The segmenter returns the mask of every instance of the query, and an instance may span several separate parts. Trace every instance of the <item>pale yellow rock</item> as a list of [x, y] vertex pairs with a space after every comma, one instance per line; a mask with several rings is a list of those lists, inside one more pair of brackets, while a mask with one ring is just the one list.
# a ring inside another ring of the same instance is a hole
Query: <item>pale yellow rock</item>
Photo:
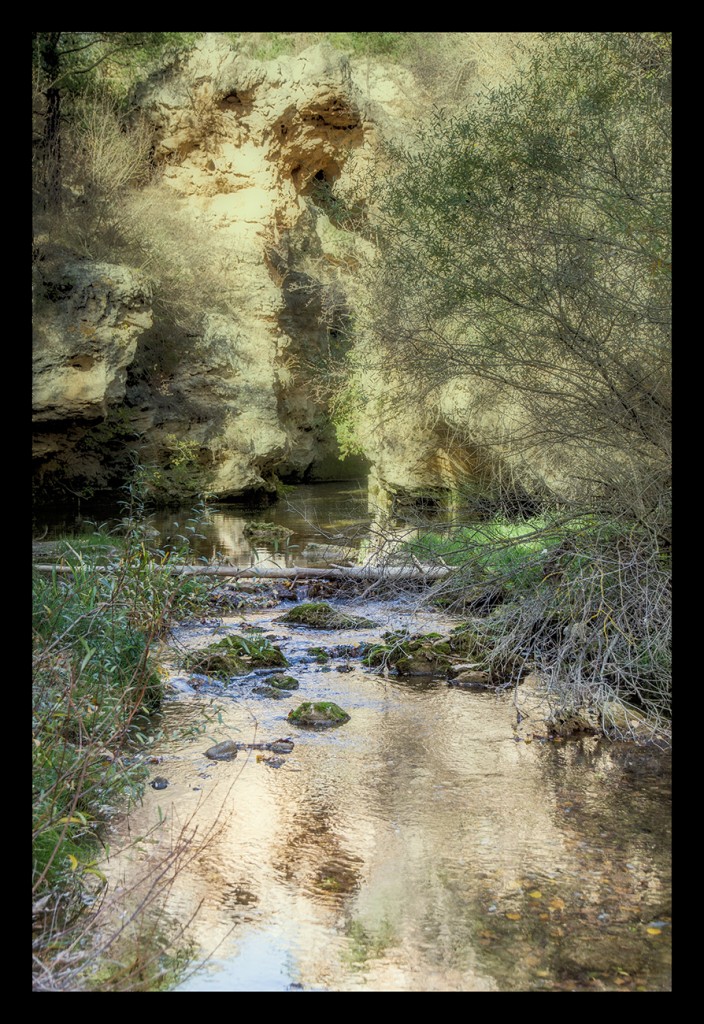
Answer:
[[[167, 468], [176, 443], [191, 445], [202, 472], [197, 479], [215, 495], [235, 496], [251, 489], [273, 491], [277, 476], [335, 478], [360, 472], [360, 460], [341, 461], [325, 397], [310, 380], [330, 357], [331, 335], [354, 307], [364, 268], [373, 263], [376, 253], [372, 239], [350, 229], [339, 212], [368, 203], [372, 166], [384, 139], [405, 141], [432, 106], [426, 67], [405, 68], [393, 63], [351, 57], [322, 42], [298, 54], [261, 62], [242, 55], [224, 33], [206, 33], [176, 67], [140, 85], [134, 101], [154, 129], [155, 176], [149, 186], [125, 199], [123, 216], [154, 284], [154, 303], [140, 271], [81, 263], [66, 271], [77, 277], [75, 295], [83, 295], [84, 311], [73, 298], [37, 303], [34, 394], [36, 420], [49, 423], [100, 420], [127, 397], [133, 424], [143, 432], [142, 452]], [[390, 382], [386, 375], [364, 383], [370, 397], [360, 441], [374, 468], [372, 491], [380, 505], [405, 492], [449, 491], [466, 478], [484, 481], [472, 445], [458, 438], [458, 425], [465, 426], [473, 395], [449, 390], [435, 421], [426, 422], [415, 407], [398, 408], [392, 418], [375, 413], [375, 394], [388, 392]], [[36, 455], [44, 460], [57, 444], [68, 453], [60, 471], [70, 476], [72, 434], [61, 428], [37, 438]], [[83, 477], [100, 476], [101, 452], [77, 455]], [[502, 45], [499, 34], [477, 34], [477, 53]], [[466, 46], [467, 40], [447, 34], [448, 46]], [[126, 397], [127, 371], [132, 370], [131, 392]], [[460, 71], [467, 61], [452, 59]]]

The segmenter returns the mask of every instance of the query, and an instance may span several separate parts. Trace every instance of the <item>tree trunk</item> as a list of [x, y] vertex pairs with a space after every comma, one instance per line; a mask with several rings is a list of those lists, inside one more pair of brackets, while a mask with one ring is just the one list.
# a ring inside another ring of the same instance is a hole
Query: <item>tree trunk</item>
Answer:
[[[178, 565], [171, 566], [167, 564], [162, 568], [178, 575], [268, 579], [326, 579], [349, 580], [421, 580], [432, 581], [446, 577], [452, 569], [441, 567], [433, 567], [422, 568], [402, 566], [378, 567], [368, 566], [318, 568], [302, 567], [281, 568], [220, 566]], [[63, 573], [73, 571], [72, 567], [64, 564], [51, 565], [50, 564], [33, 565], [34, 570], [42, 572], [55, 572]]]
[[58, 85], [60, 69], [60, 56], [58, 48], [61, 33], [45, 33], [41, 48], [41, 69], [47, 84], [44, 94], [46, 98], [46, 106], [43, 139], [44, 180], [46, 192], [46, 206], [52, 208], [61, 207], [62, 191], [61, 154], [61, 93]]

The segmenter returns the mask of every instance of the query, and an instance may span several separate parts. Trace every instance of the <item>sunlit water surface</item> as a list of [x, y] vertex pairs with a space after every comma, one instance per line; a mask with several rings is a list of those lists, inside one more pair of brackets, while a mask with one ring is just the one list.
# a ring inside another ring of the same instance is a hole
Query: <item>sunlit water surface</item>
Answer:
[[[176, 991], [353, 991], [670, 990], [670, 785], [668, 756], [654, 748], [638, 749], [588, 738], [560, 743], [516, 743], [514, 695], [461, 691], [433, 679], [399, 680], [362, 668], [358, 659], [336, 657], [323, 667], [307, 655], [308, 647], [375, 640], [386, 628], [449, 628], [453, 623], [408, 605], [340, 605], [378, 621], [377, 628], [351, 632], [300, 631], [276, 621], [287, 605], [181, 629], [174, 635], [174, 651], [206, 643], [254, 622], [278, 638], [301, 688], [278, 701], [252, 694], [253, 676], [207, 693], [188, 690], [189, 678], [174, 661], [173, 679], [180, 690], [167, 701], [159, 723], [168, 737], [153, 750], [162, 760], [153, 770], [170, 784], [163, 792], [147, 788], [143, 806], [115, 831], [112, 847], [149, 832], [149, 838], [110, 862], [110, 883], [125, 896], [139, 874], [176, 855], [175, 879], [165, 898], [166, 916], [195, 942], [202, 966], [189, 974]], [[352, 716], [347, 724], [327, 732], [296, 729], [285, 716], [303, 700], [334, 700]], [[227, 738], [256, 743], [288, 736], [296, 743], [279, 768], [269, 765], [263, 751], [241, 751], [233, 762], [214, 762], [203, 755], [208, 746]]]
[[[545, 744], [516, 742], [514, 695], [459, 691], [433, 679], [399, 680], [361, 668], [359, 659], [335, 657], [323, 667], [307, 654], [309, 647], [377, 640], [386, 628], [449, 629], [455, 623], [414, 606], [363, 603], [341, 606], [379, 622], [377, 628], [345, 633], [295, 630], [275, 621], [288, 605], [178, 629], [171, 641], [173, 693], [156, 722], [166, 737], [155, 745], [153, 775], [168, 778], [168, 789], [147, 788], [143, 805], [113, 829], [111, 858], [106, 868], [119, 911], [129, 918], [137, 898], [158, 891], [153, 906], [196, 947], [199, 960], [176, 991], [354, 991], [670, 990], [670, 762], [667, 753], [587, 739]], [[321, 565], [315, 552], [304, 553], [311, 542], [359, 547], [370, 535], [370, 521], [363, 484], [296, 486], [285, 500], [265, 508], [240, 505], [214, 507], [204, 521], [188, 508], [150, 516], [156, 544], [178, 547], [187, 539], [195, 556], [243, 565]], [[246, 621], [278, 636], [301, 688], [278, 701], [252, 694], [253, 676], [220, 688], [194, 680], [178, 666], [184, 650], [242, 630]], [[325, 733], [295, 729], [285, 716], [303, 700], [334, 700], [352, 716], [346, 725]], [[266, 763], [267, 752], [242, 750], [232, 763], [208, 760], [203, 751], [222, 739], [261, 742], [291, 735], [296, 743], [279, 768]], [[244, 527], [255, 519], [274, 522], [294, 531], [285, 541], [251, 540]], [[66, 531], [92, 532], [91, 520], [79, 524], [58, 518], [47, 526], [49, 539]], [[116, 525], [113, 512], [90, 519]]]
[[[285, 497], [270, 505], [255, 505], [250, 503], [212, 504], [205, 513], [200, 506], [188, 506], [149, 513], [144, 521], [148, 537], [161, 547], [181, 549], [187, 544], [193, 557], [215, 561], [226, 559], [239, 566], [266, 565], [282, 566], [326, 564], [320, 556], [320, 548], [331, 544], [335, 553], [341, 548], [356, 552], [369, 535], [369, 524], [373, 517], [368, 508], [366, 481], [349, 481], [289, 487]], [[38, 517], [35, 533], [48, 541], [69, 534], [92, 534], [97, 526], [109, 531], [121, 532], [120, 524], [127, 511], [126, 507], [118, 511], [114, 504], [106, 507], [96, 506], [83, 515], [42, 512]], [[291, 530], [290, 536], [280, 539], [254, 539], [246, 534], [246, 526], [264, 521]], [[319, 545], [317, 554], [309, 550], [310, 543]]]

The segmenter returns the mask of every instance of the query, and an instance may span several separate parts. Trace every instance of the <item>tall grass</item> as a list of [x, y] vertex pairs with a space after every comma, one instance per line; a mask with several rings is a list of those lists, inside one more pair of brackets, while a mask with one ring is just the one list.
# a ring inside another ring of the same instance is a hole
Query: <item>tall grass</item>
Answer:
[[104, 531], [81, 551], [79, 544], [70, 545], [70, 573], [33, 574], [33, 622], [32, 743], [33, 761], [32, 883], [35, 969], [43, 987], [80, 987], [75, 960], [69, 973], [53, 968], [63, 948], [71, 944], [75, 922], [101, 897], [106, 881], [98, 865], [104, 848], [105, 826], [113, 813], [140, 799], [147, 775], [143, 755], [148, 743], [149, 717], [160, 705], [164, 687], [158, 661], [159, 648], [173, 622], [205, 604], [207, 584], [163, 571], [165, 562], [187, 555], [186, 548], [176, 555], [148, 549], [138, 507], [126, 505], [119, 543], [108, 566], [98, 564], [92, 552], [105, 552]]

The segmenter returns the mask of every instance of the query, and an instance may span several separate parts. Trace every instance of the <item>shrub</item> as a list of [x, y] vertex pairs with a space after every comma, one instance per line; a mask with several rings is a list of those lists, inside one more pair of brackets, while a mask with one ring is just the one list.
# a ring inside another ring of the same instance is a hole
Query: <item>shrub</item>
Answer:
[[32, 684], [33, 774], [33, 899], [36, 907], [53, 907], [35, 938], [36, 963], [45, 975], [51, 972], [51, 950], [58, 950], [83, 908], [97, 898], [105, 882], [98, 866], [106, 822], [111, 812], [141, 798], [146, 774], [141, 751], [148, 742], [150, 716], [160, 705], [164, 685], [156, 650], [173, 620], [205, 604], [207, 586], [201, 580], [185, 579], [165, 571], [166, 554], [148, 551], [138, 507], [128, 507], [119, 546], [112, 545], [110, 565], [98, 565], [110, 536], [98, 529], [95, 545], [71, 545], [69, 557], [62, 562], [70, 572], [35, 573], [33, 581], [33, 680]]

